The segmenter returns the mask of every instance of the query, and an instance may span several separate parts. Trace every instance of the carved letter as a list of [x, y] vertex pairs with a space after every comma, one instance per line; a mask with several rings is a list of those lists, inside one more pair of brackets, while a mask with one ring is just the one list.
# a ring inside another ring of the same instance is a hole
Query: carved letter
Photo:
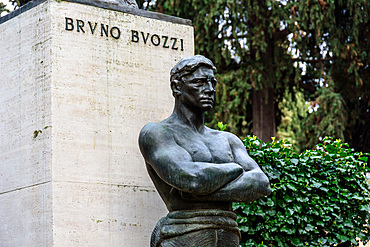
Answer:
[[[113, 38], [118, 39], [120, 38], [120, 33], [121, 35], [120, 29], [117, 27], [112, 27], [110, 31], [110, 33]], [[114, 34], [113, 29], [114, 31], [114, 29], [117, 30], [117, 34], [115, 37]]]
[[174, 41], [172, 45], [171, 49], [176, 50], [178, 50], [178, 47], [175, 47], [177, 40], [177, 38], [172, 38], [170, 39]]
[[163, 39], [164, 37], [164, 42], [163, 47], [166, 48], [170, 48], [168, 47], [170, 46], [166, 45], [168, 40], [168, 36], [162, 36]]
[[[160, 38], [157, 34], [153, 34], [151, 37], [151, 41], [154, 46], [158, 46], [160, 43]], [[155, 42], [154, 41], [153, 37], [156, 37], [157, 39], [157, 43]]]
[[103, 36], [103, 30], [107, 38], [108, 36], [108, 28], [109, 30], [108, 25], [101, 24], [101, 36]]
[[80, 32], [80, 28], [84, 34], [85, 32], [83, 28], [84, 26], [84, 21], [76, 19], [78, 20], [76, 20], [77, 24], [77, 32]]
[[181, 51], [185, 50], [183, 48], [183, 39], [180, 39], [181, 43], [180, 41], [181, 45]]
[[88, 21], [90, 28], [92, 34], [94, 34], [95, 28], [96, 30], [97, 23], [95, 23], [94, 27], [92, 27], [92, 23], [89, 21]]
[[132, 30], [131, 29], [132, 34], [132, 38], [131, 41], [134, 42], [139, 42], [139, 40], [138, 31]]
[[73, 23], [73, 19], [66, 17], [65, 16], [66, 22], [65, 30], [72, 31], [73, 31], [74, 27]]
[[143, 32], [141, 32], [144, 42], [145, 45], [147, 41], [149, 36], [149, 34], [148, 32], [146, 37], [145, 37]]

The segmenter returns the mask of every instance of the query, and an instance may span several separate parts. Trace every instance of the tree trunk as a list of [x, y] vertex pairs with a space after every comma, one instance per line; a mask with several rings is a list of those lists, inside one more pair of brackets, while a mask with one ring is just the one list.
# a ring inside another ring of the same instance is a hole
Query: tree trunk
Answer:
[[253, 90], [252, 95], [253, 93], [252, 99], [253, 121], [253, 134], [259, 138], [264, 142], [271, 141], [271, 137], [276, 137], [275, 107], [274, 96], [274, 88], [265, 88], [260, 90]]

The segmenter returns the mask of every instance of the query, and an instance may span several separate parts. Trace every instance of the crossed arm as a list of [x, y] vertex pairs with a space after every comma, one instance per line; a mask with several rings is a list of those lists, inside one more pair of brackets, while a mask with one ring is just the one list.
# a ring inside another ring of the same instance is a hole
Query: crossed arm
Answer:
[[163, 126], [156, 124], [149, 124], [143, 128], [140, 134], [139, 143], [141, 151], [146, 161], [155, 171], [161, 179], [175, 189], [181, 192], [183, 199], [194, 201], [240, 201], [247, 202], [255, 200], [262, 196], [270, 193], [269, 181], [266, 176], [254, 161], [250, 158], [240, 140], [234, 135], [229, 134], [229, 142], [234, 158], [234, 163], [223, 163], [219, 164], [204, 162], [194, 162], [188, 152], [176, 143], [172, 135]]

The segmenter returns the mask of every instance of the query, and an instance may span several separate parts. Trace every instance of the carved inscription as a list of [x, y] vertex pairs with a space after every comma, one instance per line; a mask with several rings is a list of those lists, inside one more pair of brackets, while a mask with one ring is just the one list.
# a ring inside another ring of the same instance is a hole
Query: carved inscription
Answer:
[[[65, 30], [70, 31], [77, 30], [75, 31], [85, 33], [88, 29], [93, 35], [96, 30], [98, 23], [95, 22], [93, 23], [89, 21], [86, 23], [85, 21], [77, 19], [75, 21], [71, 18], [66, 17], [65, 20], [66, 20], [65, 25]], [[104, 24], [100, 24], [99, 27], [100, 32], [100, 36], [104, 36], [109, 37], [109, 36], [115, 39], [119, 39], [121, 35], [121, 32], [119, 28], [114, 26], [110, 28], [109, 26]]]
[[152, 45], [156, 46], [160, 46], [164, 48], [170, 48], [174, 50], [178, 50], [180, 48], [181, 51], [183, 51], [183, 39], [180, 39], [163, 35], [161, 36], [157, 34], [153, 34], [141, 32], [135, 30], [131, 30], [131, 41], [137, 43], [141, 41], [145, 44], [151, 43]]
[[[91, 33], [92, 35], [96, 34], [102, 37], [111, 37], [117, 40], [121, 38], [121, 32], [120, 28], [116, 26], [110, 27], [109, 25], [90, 21], [86, 21], [78, 19], [73, 19], [65, 16], [65, 30], [70, 31], [75, 31], [79, 33]], [[152, 45], [156, 47], [161, 47], [166, 49], [179, 50], [184, 51], [184, 40], [176, 37], [172, 37], [164, 35], [146, 33], [142, 31], [131, 30], [131, 34], [130, 41], [134, 43], [139, 43], [141, 42], [145, 45]]]

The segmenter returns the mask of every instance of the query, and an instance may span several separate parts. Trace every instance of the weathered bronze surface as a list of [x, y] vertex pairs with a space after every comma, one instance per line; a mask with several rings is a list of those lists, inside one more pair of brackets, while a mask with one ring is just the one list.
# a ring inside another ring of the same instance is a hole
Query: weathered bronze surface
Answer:
[[145, 160], [148, 172], [170, 213], [159, 221], [152, 234], [151, 246], [160, 247], [180, 246], [193, 247], [224, 247], [239, 246], [240, 234], [235, 220], [236, 216], [232, 211], [232, 202], [250, 202], [270, 193], [270, 186], [268, 178], [261, 170], [255, 161], [251, 159], [239, 138], [228, 132], [211, 129], [204, 125], [204, 113], [213, 107], [216, 81], [214, 74], [216, 69], [212, 62], [203, 56], [198, 55], [185, 58], [178, 62], [171, 71], [171, 87], [175, 101], [175, 106], [171, 116], [159, 123], [149, 123], [141, 131], [139, 139], [140, 149]]

